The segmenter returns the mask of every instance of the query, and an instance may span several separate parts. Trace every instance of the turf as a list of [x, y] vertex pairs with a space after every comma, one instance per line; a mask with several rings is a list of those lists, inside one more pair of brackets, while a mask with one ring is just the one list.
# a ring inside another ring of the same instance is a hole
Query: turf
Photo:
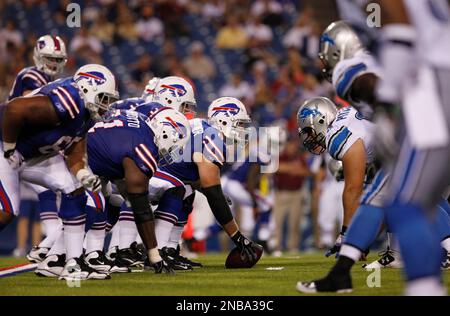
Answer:
[[[70, 296], [83, 295], [131, 295], [138, 296], [142, 295], [159, 296], [227, 296], [231, 295], [244, 296], [281, 296], [304, 295], [294, 290], [297, 280], [309, 280], [324, 276], [333, 263], [335, 259], [326, 258], [321, 254], [294, 254], [276, 258], [265, 256], [253, 269], [237, 270], [228, 270], [224, 268], [225, 254], [209, 254], [196, 259], [204, 264], [204, 268], [179, 272], [175, 276], [157, 275], [151, 272], [147, 272], [120, 274], [113, 274], [112, 279], [99, 281], [94, 280], [82, 281], [80, 287], [69, 287], [66, 282], [51, 278], [38, 277], [32, 272], [24, 273], [10, 277], [0, 278], [0, 295], [66, 295]], [[380, 272], [380, 287], [367, 287], [366, 280], [371, 273], [361, 269], [359, 262], [353, 269], [353, 277], [354, 289], [353, 293], [344, 295], [368, 295], [372, 296], [385, 295], [401, 295], [403, 283], [401, 271], [394, 269], [385, 269]], [[1, 257], [0, 262], [0, 268], [25, 262], [24, 259]], [[450, 290], [450, 273], [446, 270], [444, 277], [447, 286]], [[283, 267], [283, 270], [267, 270], [271, 267]], [[372, 256], [368, 260], [376, 258]]]

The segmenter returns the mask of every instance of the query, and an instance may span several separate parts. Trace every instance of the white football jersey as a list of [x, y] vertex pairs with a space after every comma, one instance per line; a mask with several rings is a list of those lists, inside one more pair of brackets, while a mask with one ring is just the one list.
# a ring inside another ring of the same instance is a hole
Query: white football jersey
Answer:
[[344, 100], [348, 102], [367, 118], [371, 118], [373, 111], [367, 103], [359, 101], [352, 100], [349, 94], [352, 85], [355, 79], [364, 74], [368, 73], [372, 73], [379, 77], [381, 72], [381, 71], [373, 57], [365, 51], [361, 50], [352, 58], [342, 60], [337, 63], [333, 71], [332, 78], [332, 83], [337, 95]]
[[446, 0], [404, 0], [405, 6], [408, 12], [411, 23], [414, 27], [417, 33], [416, 44], [416, 48], [419, 56], [428, 62], [429, 64], [439, 68], [450, 68], [450, 60], [449, 56], [450, 48], [450, 13], [449, 6]]
[[327, 131], [326, 140], [327, 149], [333, 159], [341, 160], [352, 145], [359, 139], [363, 140], [367, 158], [367, 163], [373, 162], [375, 158], [374, 140], [375, 128], [375, 124], [367, 120], [357, 111], [353, 107], [349, 106], [338, 111], [336, 118], [328, 129]]

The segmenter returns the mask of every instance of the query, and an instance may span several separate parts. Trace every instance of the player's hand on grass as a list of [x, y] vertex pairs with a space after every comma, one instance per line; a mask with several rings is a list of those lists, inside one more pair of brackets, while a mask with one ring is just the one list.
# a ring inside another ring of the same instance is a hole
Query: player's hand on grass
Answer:
[[175, 274], [175, 272], [173, 269], [166, 261], [162, 260], [152, 264], [155, 274], [159, 274], [163, 273], [168, 274]]
[[252, 241], [243, 235], [238, 231], [232, 238], [233, 241], [237, 247], [241, 252], [241, 257], [243, 260], [247, 260], [251, 262], [257, 260], [258, 257], [256, 248], [261, 246]]
[[344, 235], [342, 232], [341, 232], [335, 242], [334, 246], [327, 251], [325, 255], [327, 257], [332, 256], [334, 253], [336, 258], [340, 257], [339, 256], [339, 253]]

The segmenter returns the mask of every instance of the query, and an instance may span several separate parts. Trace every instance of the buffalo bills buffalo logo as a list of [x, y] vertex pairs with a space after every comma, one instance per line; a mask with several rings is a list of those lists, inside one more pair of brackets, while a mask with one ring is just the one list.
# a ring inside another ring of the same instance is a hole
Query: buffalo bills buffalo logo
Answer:
[[158, 93], [159, 94], [161, 94], [167, 92], [165, 91], [169, 91], [173, 97], [179, 97], [184, 96], [187, 92], [186, 88], [182, 85], [176, 84], [170, 85], [166, 85], [162, 84]]
[[231, 114], [233, 116], [239, 113], [241, 109], [240, 110], [239, 106], [234, 103], [228, 103], [226, 104], [212, 108], [213, 113], [212, 116], [213, 117], [219, 114], [220, 113], [224, 113], [227, 115]]
[[167, 120], [163, 121], [163, 125], [169, 126], [176, 130], [176, 131], [179, 135], [180, 138], [183, 138], [186, 133], [186, 127], [178, 122], [174, 121], [172, 118], [168, 117], [164, 118]]
[[90, 85], [92, 85], [92, 81], [96, 83], [96, 85], [100, 85], [106, 82], [106, 79], [104, 75], [100, 72], [94, 71], [90, 71], [92, 72], [81, 72], [79, 73], [77, 78], [76, 79], [77, 82], [82, 79], [87, 79]]

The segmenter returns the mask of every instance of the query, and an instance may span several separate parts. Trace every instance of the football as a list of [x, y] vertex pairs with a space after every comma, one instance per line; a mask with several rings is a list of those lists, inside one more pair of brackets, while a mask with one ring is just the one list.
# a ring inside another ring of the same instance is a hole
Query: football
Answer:
[[241, 257], [239, 248], [236, 247], [232, 249], [226, 259], [225, 266], [228, 269], [248, 268], [252, 268], [260, 259], [263, 253], [263, 247], [257, 244], [256, 243], [254, 248], [256, 252], [257, 256], [256, 260], [251, 261], [246, 259], [247, 258], [243, 259]]

